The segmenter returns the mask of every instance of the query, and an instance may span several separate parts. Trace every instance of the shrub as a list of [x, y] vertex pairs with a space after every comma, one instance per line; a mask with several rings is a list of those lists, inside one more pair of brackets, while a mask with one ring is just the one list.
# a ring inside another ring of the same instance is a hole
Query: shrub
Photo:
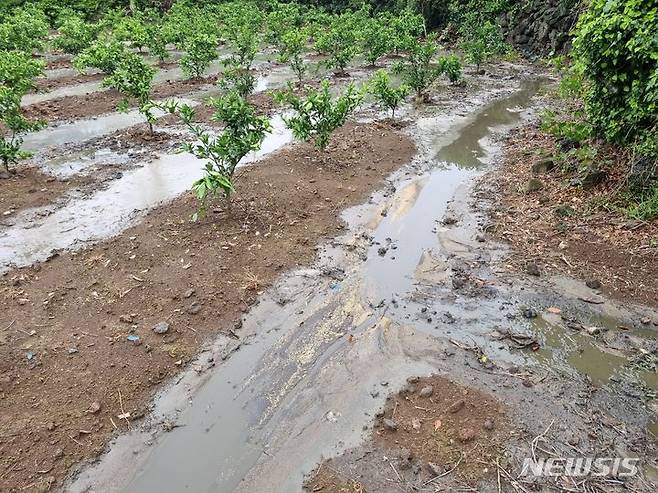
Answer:
[[304, 76], [307, 68], [304, 59], [308, 37], [306, 30], [300, 29], [294, 29], [283, 34], [280, 38], [278, 46], [279, 56], [279, 61], [283, 63], [289, 63], [299, 82], [303, 82]]
[[179, 63], [184, 74], [188, 77], [200, 78], [213, 61], [218, 58], [217, 47], [217, 39], [214, 35], [201, 33], [198, 33], [185, 40], [184, 44], [185, 54], [181, 59]]
[[121, 58], [112, 74], [104, 79], [103, 86], [113, 88], [117, 90], [122, 94], [124, 98], [119, 107], [119, 111], [127, 111], [130, 103], [130, 99], [136, 99], [138, 103], [140, 113], [142, 113], [146, 119], [151, 132], [153, 132], [153, 124], [156, 118], [152, 112], [153, 106], [150, 100], [153, 78], [156, 70], [149, 65], [138, 55], [128, 52]]
[[234, 91], [210, 101], [215, 110], [213, 120], [224, 124], [224, 130], [217, 136], [208, 133], [200, 126], [194, 124], [194, 110], [186, 105], [181, 105], [172, 101], [159, 106], [172, 114], [178, 114], [182, 120], [197, 140], [193, 143], [183, 144], [182, 149], [205, 161], [204, 176], [193, 184], [193, 189], [201, 204], [198, 212], [192, 217], [196, 219], [205, 212], [208, 200], [220, 194], [228, 200], [234, 189], [234, 173], [241, 159], [250, 152], [258, 150], [271, 127], [267, 117], [257, 115], [254, 107]]
[[315, 46], [321, 52], [330, 55], [325, 65], [335, 70], [338, 75], [346, 75], [345, 69], [358, 52], [359, 30], [359, 24], [357, 16], [350, 12], [336, 16], [327, 28], [319, 33]]
[[321, 150], [326, 149], [332, 132], [343, 125], [362, 100], [362, 94], [350, 83], [345, 92], [335, 98], [330, 95], [329, 84], [327, 80], [323, 81], [319, 90], [309, 89], [306, 97], [301, 97], [295, 94], [292, 87], [276, 94], [276, 98], [279, 102], [287, 104], [297, 113], [291, 117], [284, 117], [285, 125], [292, 130], [295, 138], [306, 141], [313, 141], [316, 147]]
[[462, 65], [460, 59], [455, 55], [448, 55], [439, 59], [439, 69], [441, 73], [446, 75], [451, 83], [454, 84], [461, 80], [462, 76]]
[[100, 27], [96, 24], [88, 23], [80, 17], [76, 15], [72, 15], [64, 18], [64, 19], [58, 30], [60, 35], [55, 39], [53, 43], [56, 48], [60, 49], [66, 53], [77, 54], [89, 47], [97, 37]]
[[411, 89], [406, 83], [394, 88], [391, 82], [389, 76], [386, 70], [382, 69], [377, 71], [368, 83], [369, 92], [374, 96], [381, 105], [392, 112], [392, 118], [395, 119], [395, 111], [402, 101], [407, 97]]
[[648, 138], [658, 139], [658, 45], [658, 0], [591, 0], [589, 7], [581, 16], [577, 25], [573, 53], [585, 76], [585, 106], [588, 117], [596, 133], [610, 141], [625, 144]]
[[104, 73], [109, 74], [113, 73], [120, 61], [124, 58], [127, 51], [123, 44], [114, 39], [108, 38], [103, 38], [96, 41], [77, 56], [74, 60], [74, 66], [81, 71], [87, 68], [95, 68]]
[[0, 23], [0, 50], [16, 50], [30, 52], [43, 48], [43, 43], [48, 34], [49, 27], [47, 19], [43, 12], [36, 8], [25, 7], [16, 9]]

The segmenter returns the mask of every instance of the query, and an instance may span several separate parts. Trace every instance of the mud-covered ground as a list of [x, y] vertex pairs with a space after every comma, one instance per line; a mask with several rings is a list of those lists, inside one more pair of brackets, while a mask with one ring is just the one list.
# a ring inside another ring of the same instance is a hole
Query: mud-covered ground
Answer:
[[[547, 82], [530, 66], [502, 64], [488, 68], [485, 76], [467, 76], [464, 88], [438, 83], [428, 105], [405, 105], [394, 125], [367, 102], [322, 154], [305, 144], [294, 144], [266, 90], [282, 85], [289, 75], [281, 66], [261, 66], [255, 104], [273, 118], [275, 131], [240, 171], [231, 208], [218, 202], [199, 223], [189, 222], [197, 203], [188, 191], [200, 168], [193, 156], [175, 153], [186, 132], [171, 118], [162, 118], [151, 136], [135, 114], [115, 114], [111, 105], [81, 110], [80, 99], [105, 101], [94, 94], [57, 97], [36, 103], [70, 121], [26, 139], [35, 157], [0, 185], [6, 188], [1, 229], [0, 334], [0, 490], [13, 491], [265, 491], [525, 491], [549, 488], [566, 491], [653, 491], [650, 481], [657, 444], [649, 431], [656, 416], [656, 375], [654, 313], [649, 307], [622, 305], [577, 279], [542, 272], [538, 278], [515, 268], [515, 257], [491, 236], [491, 217], [501, 204], [484, 186], [473, 188], [474, 181], [501, 160], [500, 141], [516, 126], [529, 121], [543, 101], [535, 96]], [[638, 456], [642, 472], [630, 478], [519, 478], [524, 457]], [[215, 90], [204, 84], [184, 89], [186, 99], [197, 105], [198, 122], [213, 127], [203, 100]], [[371, 71], [354, 67], [351, 79], [331, 79], [334, 87], [365, 79]]]

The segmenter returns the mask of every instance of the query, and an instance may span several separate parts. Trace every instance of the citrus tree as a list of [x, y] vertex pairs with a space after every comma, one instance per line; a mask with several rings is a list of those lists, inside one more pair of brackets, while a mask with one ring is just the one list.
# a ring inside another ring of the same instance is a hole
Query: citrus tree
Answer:
[[138, 55], [130, 52], [125, 52], [120, 58], [113, 72], [103, 80], [102, 85], [116, 89], [122, 94], [123, 99], [119, 106], [119, 110], [125, 112], [129, 110], [131, 100], [136, 100], [140, 112], [145, 118], [152, 134], [155, 120], [155, 116], [152, 111], [154, 107], [150, 100], [153, 79], [156, 71]]
[[406, 84], [402, 84], [396, 87], [391, 82], [388, 72], [380, 68], [368, 82], [368, 92], [375, 97], [379, 104], [392, 112], [392, 118], [395, 119], [395, 111], [408, 95], [412, 89]]
[[303, 82], [307, 67], [303, 57], [307, 49], [308, 37], [308, 32], [304, 29], [293, 29], [281, 35], [278, 43], [279, 61], [283, 63], [288, 63], [297, 77], [299, 84]]
[[104, 73], [109, 74], [113, 73], [119, 63], [126, 55], [127, 51], [124, 45], [115, 39], [106, 37], [102, 37], [97, 40], [91, 45], [85, 49], [74, 59], [73, 64], [78, 70], [82, 71], [88, 68], [94, 68], [99, 70]]
[[4, 130], [0, 132], [0, 158], [6, 172], [10, 172], [10, 165], [15, 164], [20, 160], [29, 157], [30, 153], [22, 150], [23, 134], [43, 128], [44, 123], [40, 121], [31, 121], [24, 116], [21, 106], [21, 101], [24, 94], [34, 87], [34, 78], [43, 73], [43, 63], [35, 60], [27, 53], [20, 51], [11, 51], [9, 52], [0, 52], [0, 123]]
[[41, 10], [35, 7], [27, 7], [17, 8], [4, 18], [0, 25], [0, 50], [16, 50], [30, 52], [35, 50], [42, 49], [49, 30], [49, 26], [47, 18]]
[[183, 42], [185, 53], [179, 63], [184, 74], [188, 77], [200, 78], [213, 61], [218, 58], [217, 48], [218, 42], [217, 38], [212, 34], [200, 32], [192, 35]]
[[361, 50], [370, 66], [375, 66], [378, 59], [393, 49], [394, 45], [393, 38], [393, 30], [382, 22], [380, 18], [370, 18], [365, 23], [361, 35]]
[[473, 12], [469, 12], [463, 16], [463, 21], [460, 27], [460, 33], [462, 37], [461, 43], [461, 47], [465, 54], [467, 61], [476, 65], [476, 69], [479, 73], [482, 64], [497, 55], [503, 54], [508, 50], [508, 46], [505, 42], [501, 29], [496, 23], [490, 20], [483, 20]]
[[326, 29], [322, 30], [318, 33], [315, 45], [316, 49], [321, 52], [329, 55], [326, 65], [330, 68], [334, 69], [337, 75], [347, 75], [345, 69], [358, 52], [358, 47], [360, 32], [360, 18], [352, 12], [348, 12], [340, 15], [335, 16], [331, 23]]
[[94, 41], [99, 33], [100, 27], [98, 24], [86, 22], [83, 18], [74, 14], [64, 17], [58, 29], [59, 34], [54, 40], [53, 45], [66, 53], [74, 54], [78, 54], [90, 46]]
[[159, 106], [163, 109], [179, 116], [195, 138], [195, 142], [183, 144], [182, 150], [188, 152], [205, 161], [204, 176], [193, 184], [193, 189], [200, 203], [199, 211], [192, 217], [196, 220], [200, 214], [204, 214], [209, 200], [219, 195], [230, 203], [230, 196], [234, 189], [234, 173], [239, 163], [248, 153], [259, 149], [267, 133], [272, 130], [267, 117], [257, 115], [255, 107], [235, 92], [231, 92], [218, 98], [214, 98], [210, 102], [214, 109], [213, 120], [223, 124], [225, 129], [218, 135], [210, 134], [201, 126], [194, 123], [194, 111], [191, 107], [171, 101]]
[[422, 42], [417, 42], [411, 49], [408, 57], [406, 61], [397, 63], [393, 68], [394, 72], [401, 74], [405, 82], [415, 91], [417, 100], [425, 98], [427, 89], [442, 75], [446, 74], [452, 82], [457, 81], [461, 76], [461, 65], [459, 61], [456, 57], [441, 57], [435, 61], [434, 58], [438, 50], [437, 46], [433, 39], [429, 38]]
[[283, 118], [287, 127], [292, 130], [295, 138], [305, 141], [312, 141], [317, 148], [321, 150], [326, 149], [333, 131], [344, 125], [348, 117], [358, 106], [362, 100], [363, 94], [351, 83], [344, 92], [336, 97], [332, 97], [329, 88], [329, 82], [325, 80], [321, 84], [320, 89], [309, 88], [305, 97], [297, 95], [292, 86], [274, 95], [277, 101], [290, 107], [296, 113], [292, 116]]

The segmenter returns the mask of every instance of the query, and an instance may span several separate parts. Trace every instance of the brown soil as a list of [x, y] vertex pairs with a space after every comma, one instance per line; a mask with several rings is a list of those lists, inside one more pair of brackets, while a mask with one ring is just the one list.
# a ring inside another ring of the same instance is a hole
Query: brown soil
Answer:
[[310, 492], [333, 493], [367, 493], [362, 484], [356, 480], [343, 478], [339, 472], [334, 470], [327, 464], [323, 463], [317, 469], [304, 483], [304, 490]]
[[2, 217], [10, 217], [15, 213], [29, 208], [40, 207], [52, 203], [71, 189], [87, 184], [88, 180], [83, 177], [77, 177], [66, 180], [59, 180], [42, 172], [35, 168], [23, 168], [9, 174], [8, 178], [0, 179], [0, 186], [2, 190], [0, 197], [0, 212], [12, 211], [12, 213]]
[[[214, 208], [205, 219], [193, 224], [189, 219], [197, 205], [190, 193], [149, 213], [141, 223], [117, 237], [75, 254], [62, 254], [39, 266], [11, 271], [0, 280], [0, 445], [0, 491], [13, 491], [59, 483], [74, 463], [99, 454], [115, 431], [123, 431], [146, 412], [149, 400], [158, 386], [190, 362], [201, 345], [220, 331], [226, 332], [238, 327], [237, 321], [268, 285], [285, 270], [314, 261], [316, 243], [336, 235], [342, 228], [338, 211], [365, 200], [391, 171], [410, 161], [416, 150], [410, 139], [381, 124], [349, 125], [339, 131], [323, 156], [306, 144], [292, 146], [241, 172], [230, 215]], [[163, 320], [171, 325], [166, 334], [158, 335], [151, 328]], [[140, 337], [136, 343], [127, 339], [129, 334]]]
[[378, 414], [373, 429], [372, 438], [357, 448], [347, 450], [344, 454], [321, 463], [308, 477], [304, 483], [305, 490], [333, 493], [358, 491], [396, 492], [401, 491], [456, 491], [449, 486], [457, 485], [465, 491], [475, 491], [482, 481], [496, 481], [497, 465], [504, 455], [504, 448], [512, 433], [503, 405], [485, 393], [453, 382], [442, 376], [435, 375], [424, 378], [410, 378], [407, 385], [398, 393], [388, 397], [384, 410]]
[[[621, 300], [658, 307], [658, 251], [653, 244], [658, 238], [658, 221], [641, 222], [631, 220], [613, 208], [605, 207], [613, 201], [623, 176], [615, 175], [616, 166], [610, 166], [608, 180], [593, 188], [569, 185], [575, 174], [563, 169], [559, 164], [549, 173], [533, 174], [531, 167], [544, 157], [556, 155], [557, 144], [554, 139], [531, 125], [512, 134], [504, 148], [505, 157], [502, 165], [488, 181], [494, 189], [483, 192], [490, 198], [494, 198], [497, 205], [490, 213], [498, 237], [511, 243], [514, 248], [512, 265], [522, 269], [530, 262], [536, 263], [541, 271], [557, 273], [563, 272], [586, 281], [599, 281], [604, 293]], [[526, 187], [531, 179], [540, 179], [542, 188], [534, 192], [527, 192]], [[601, 149], [613, 163], [620, 158], [611, 150]]]
[[[30, 105], [25, 108], [26, 115], [30, 118], [43, 119], [49, 122], [85, 118], [99, 115], [115, 111], [122, 98], [119, 92], [113, 89], [76, 96], [67, 96]], [[154, 86], [152, 97], [156, 99], [161, 99], [193, 92], [202, 86], [214, 83], [217, 79], [216, 75], [205, 78], [185, 80], [169, 81]]]
[[[487, 465], [492, 472], [492, 466], [500, 455], [508, 434], [506, 421], [501, 404], [489, 396], [477, 390], [463, 387], [439, 376], [433, 376], [428, 378], [414, 379], [399, 393], [389, 400], [383, 414], [377, 421], [375, 440], [388, 449], [408, 449], [411, 453], [411, 458], [425, 464], [434, 463], [443, 473], [451, 470], [472, 486], [487, 475]], [[393, 431], [384, 425], [391, 419], [398, 427]], [[422, 397], [422, 390], [432, 387], [432, 396]], [[432, 477], [425, 466], [425, 472]]]
[[72, 60], [70, 59], [66, 59], [62, 58], [57, 60], [52, 60], [46, 63], [46, 69], [51, 70], [65, 68], [71, 68], [72, 66]]
[[37, 91], [50, 91], [57, 88], [101, 80], [106, 76], [103, 74], [77, 74], [73, 75], [51, 79], [41, 79], [37, 81]]

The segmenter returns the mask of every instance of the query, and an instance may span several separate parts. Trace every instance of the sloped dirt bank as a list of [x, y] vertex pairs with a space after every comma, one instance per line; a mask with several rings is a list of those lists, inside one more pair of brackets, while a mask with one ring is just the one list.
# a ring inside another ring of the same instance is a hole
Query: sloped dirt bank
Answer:
[[[378, 124], [350, 125], [339, 132], [324, 156], [306, 145], [295, 145], [242, 172], [230, 214], [214, 210], [198, 224], [188, 221], [197, 204], [188, 194], [149, 213], [142, 223], [114, 239], [75, 254], [63, 254], [37, 266], [9, 272], [0, 283], [0, 304], [3, 312], [0, 352], [2, 437], [0, 443], [4, 472], [0, 480], [0, 489], [10, 492], [58, 483], [73, 463], [99, 453], [115, 428], [128, 429], [131, 421], [143, 416], [155, 386], [187, 365], [200, 345], [217, 332], [232, 333], [236, 319], [254, 303], [258, 295], [282, 271], [312, 261], [318, 240], [335, 235], [342, 227], [336, 211], [364, 200], [392, 170], [410, 161], [415, 151], [412, 141], [388, 127]], [[162, 322], [169, 328], [161, 335], [152, 328]], [[130, 418], [116, 418], [126, 412]]]
[[[510, 265], [518, 271], [525, 271], [530, 266], [537, 266], [537, 275], [561, 273], [587, 281], [595, 293], [599, 291], [623, 301], [658, 307], [658, 221], [643, 221], [631, 219], [611, 203], [622, 185], [623, 177], [608, 173], [604, 183], [582, 186], [574, 172], [564, 170], [558, 156], [560, 144], [540, 130], [534, 123], [513, 133], [504, 145], [502, 163], [495, 173], [483, 182], [483, 197], [496, 198], [496, 205], [490, 212], [492, 233], [514, 246]], [[658, 323], [658, 320], [648, 319], [645, 324]], [[615, 159], [614, 154], [599, 159]]]

